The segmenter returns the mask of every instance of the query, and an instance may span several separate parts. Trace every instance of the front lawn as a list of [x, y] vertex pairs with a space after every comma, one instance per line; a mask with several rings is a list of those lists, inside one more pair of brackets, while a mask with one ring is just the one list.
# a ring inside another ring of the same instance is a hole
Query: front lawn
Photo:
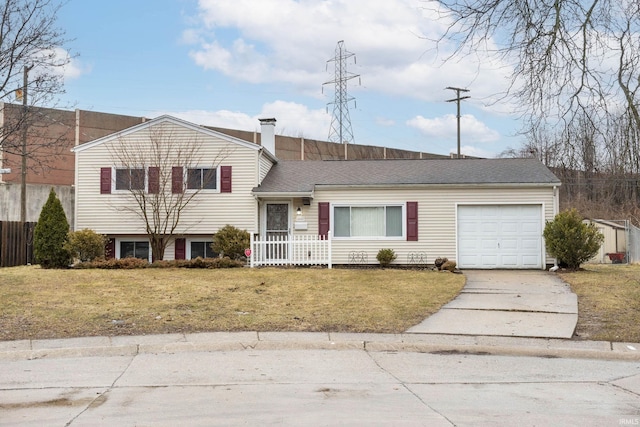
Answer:
[[579, 314], [576, 335], [582, 339], [640, 343], [640, 265], [596, 265], [584, 264], [582, 270], [574, 272], [560, 272], [560, 277], [571, 285], [572, 291], [578, 295], [578, 308]]
[[455, 297], [463, 287], [465, 280], [462, 275], [430, 271], [365, 269], [278, 269], [274, 268], [204, 269], [76, 270], [48, 270], [35, 266], [0, 269], [0, 340], [35, 339], [106, 335], [135, 335], [182, 332], [231, 331], [325, 331], [399, 333], [418, 323]]

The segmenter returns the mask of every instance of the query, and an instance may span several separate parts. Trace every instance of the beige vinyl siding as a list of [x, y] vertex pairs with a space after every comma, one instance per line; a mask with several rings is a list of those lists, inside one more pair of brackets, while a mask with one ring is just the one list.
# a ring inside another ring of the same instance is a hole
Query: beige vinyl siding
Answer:
[[267, 174], [270, 170], [273, 165], [273, 162], [263, 154], [261, 154], [259, 160], [259, 181], [255, 184], [259, 185], [264, 179]]
[[[232, 166], [232, 193], [226, 193], [201, 191], [181, 214], [177, 234], [211, 234], [228, 223], [243, 229], [254, 229], [256, 225], [256, 202], [250, 191], [255, 186], [258, 151], [223, 139], [170, 123], [162, 123], [173, 140], [184, 141], [196, 141], [199, 145], [200, 166], [210, 165], [215, 161], [216, 166]], [[110, 194], [100, 194], [100, 168], [118, 166], [118, 162], [108, 149], [116, 150], [121, 141], [114, 139], [76, 153], [78, 163], [76, 197], [77, 206], [76, 219], [76, 229], [90, 228], [101, 234], [139, 234], [145, 232], [143, 220], [127, 209], [136, 205], [132, 195], [126, 192]], [[147, 144], [149, 140], [147, 128], [124, 136], [127, 144]]]
[[[554, 202], [553, 189], [549, 187], [528, 188], [524, 187], [484, 187], [476, 186], [469, 188], [454, 187], [436, 188], [424, 186], [389, 189], [324, 190], [316, 188], [315, 195], [311, 206], [303, 206], [303, 213], [309, 225], [308, 230], [299, 234], [318, 234], [318, 202], [330, 202], [332, 206], [336, 204], [355, 205], [405, 204], [408, 200], [418, 202], [418, 210], [419, 232], [418, 241], [406, 241], [406, 237], [402, 239], [383, 239], [369, 240], [347, 239], [333, 239], [333, 262], [337, 264], [345, 264], [349, 262], [349, 253], [353, 251], [363, 251], [367, 253], [369, 263], [377, 264], [376, 255], [380, 248], [393, 248], [397, 255], [397, 263], [406, 263], [408, 255], [412, 252], [426, 252], [429, 263], [433, 263], [434, 259], [440, 257], [456, 259], [456, 205], [461, 204], [544, 204], [544, 220], [552, 220], [554, 215]], [[552, 263], [553, 259], [547, 258], [547, 263]], [[294, 210], [298, 207], [294, 204]]]

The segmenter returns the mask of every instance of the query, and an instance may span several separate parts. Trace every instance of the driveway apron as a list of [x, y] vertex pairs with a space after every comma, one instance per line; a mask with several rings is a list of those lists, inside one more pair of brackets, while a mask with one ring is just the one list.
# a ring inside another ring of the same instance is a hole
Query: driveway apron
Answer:
[[464, 272], [467, 282], [459, 296], [441, 308], [442, 309], [419, 324], [411, 328], [407, 332], [414, 333], [530, 337], [551, 338], [571, 338], [575, 330], [578, 315], [577, 296], [571, 291], [569, 286], [554, 274], [546, 271], [523, 270], [473, 270]]

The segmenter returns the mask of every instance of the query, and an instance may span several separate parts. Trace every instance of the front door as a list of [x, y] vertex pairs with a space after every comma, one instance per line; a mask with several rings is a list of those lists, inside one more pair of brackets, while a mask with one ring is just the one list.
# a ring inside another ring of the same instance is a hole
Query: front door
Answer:
[[289, 203], [268, 203], [266, 206], [266, 239], [271, 242], [268, 246], [267, 254], [267, 258], [272, 260], [277, 259], [282, 260], [287, 259], [287, 241], [289, 237]]

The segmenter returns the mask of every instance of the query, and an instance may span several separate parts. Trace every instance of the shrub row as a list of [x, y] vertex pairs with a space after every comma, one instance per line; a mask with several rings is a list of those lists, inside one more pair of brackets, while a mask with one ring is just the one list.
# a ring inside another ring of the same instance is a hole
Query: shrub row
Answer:
[[219, 258], [208, 258], [204, 259], [199, 257], [191, 260], [157, 261], [151, 264], [145, 260], [133, 258], [98, 260], [76, 264], [73, 268], [84, 269], [128, 269], [151, 268], [235, 268], [244, 266], [245, 262], [237, 260], [233, 260], [227, 257]]

